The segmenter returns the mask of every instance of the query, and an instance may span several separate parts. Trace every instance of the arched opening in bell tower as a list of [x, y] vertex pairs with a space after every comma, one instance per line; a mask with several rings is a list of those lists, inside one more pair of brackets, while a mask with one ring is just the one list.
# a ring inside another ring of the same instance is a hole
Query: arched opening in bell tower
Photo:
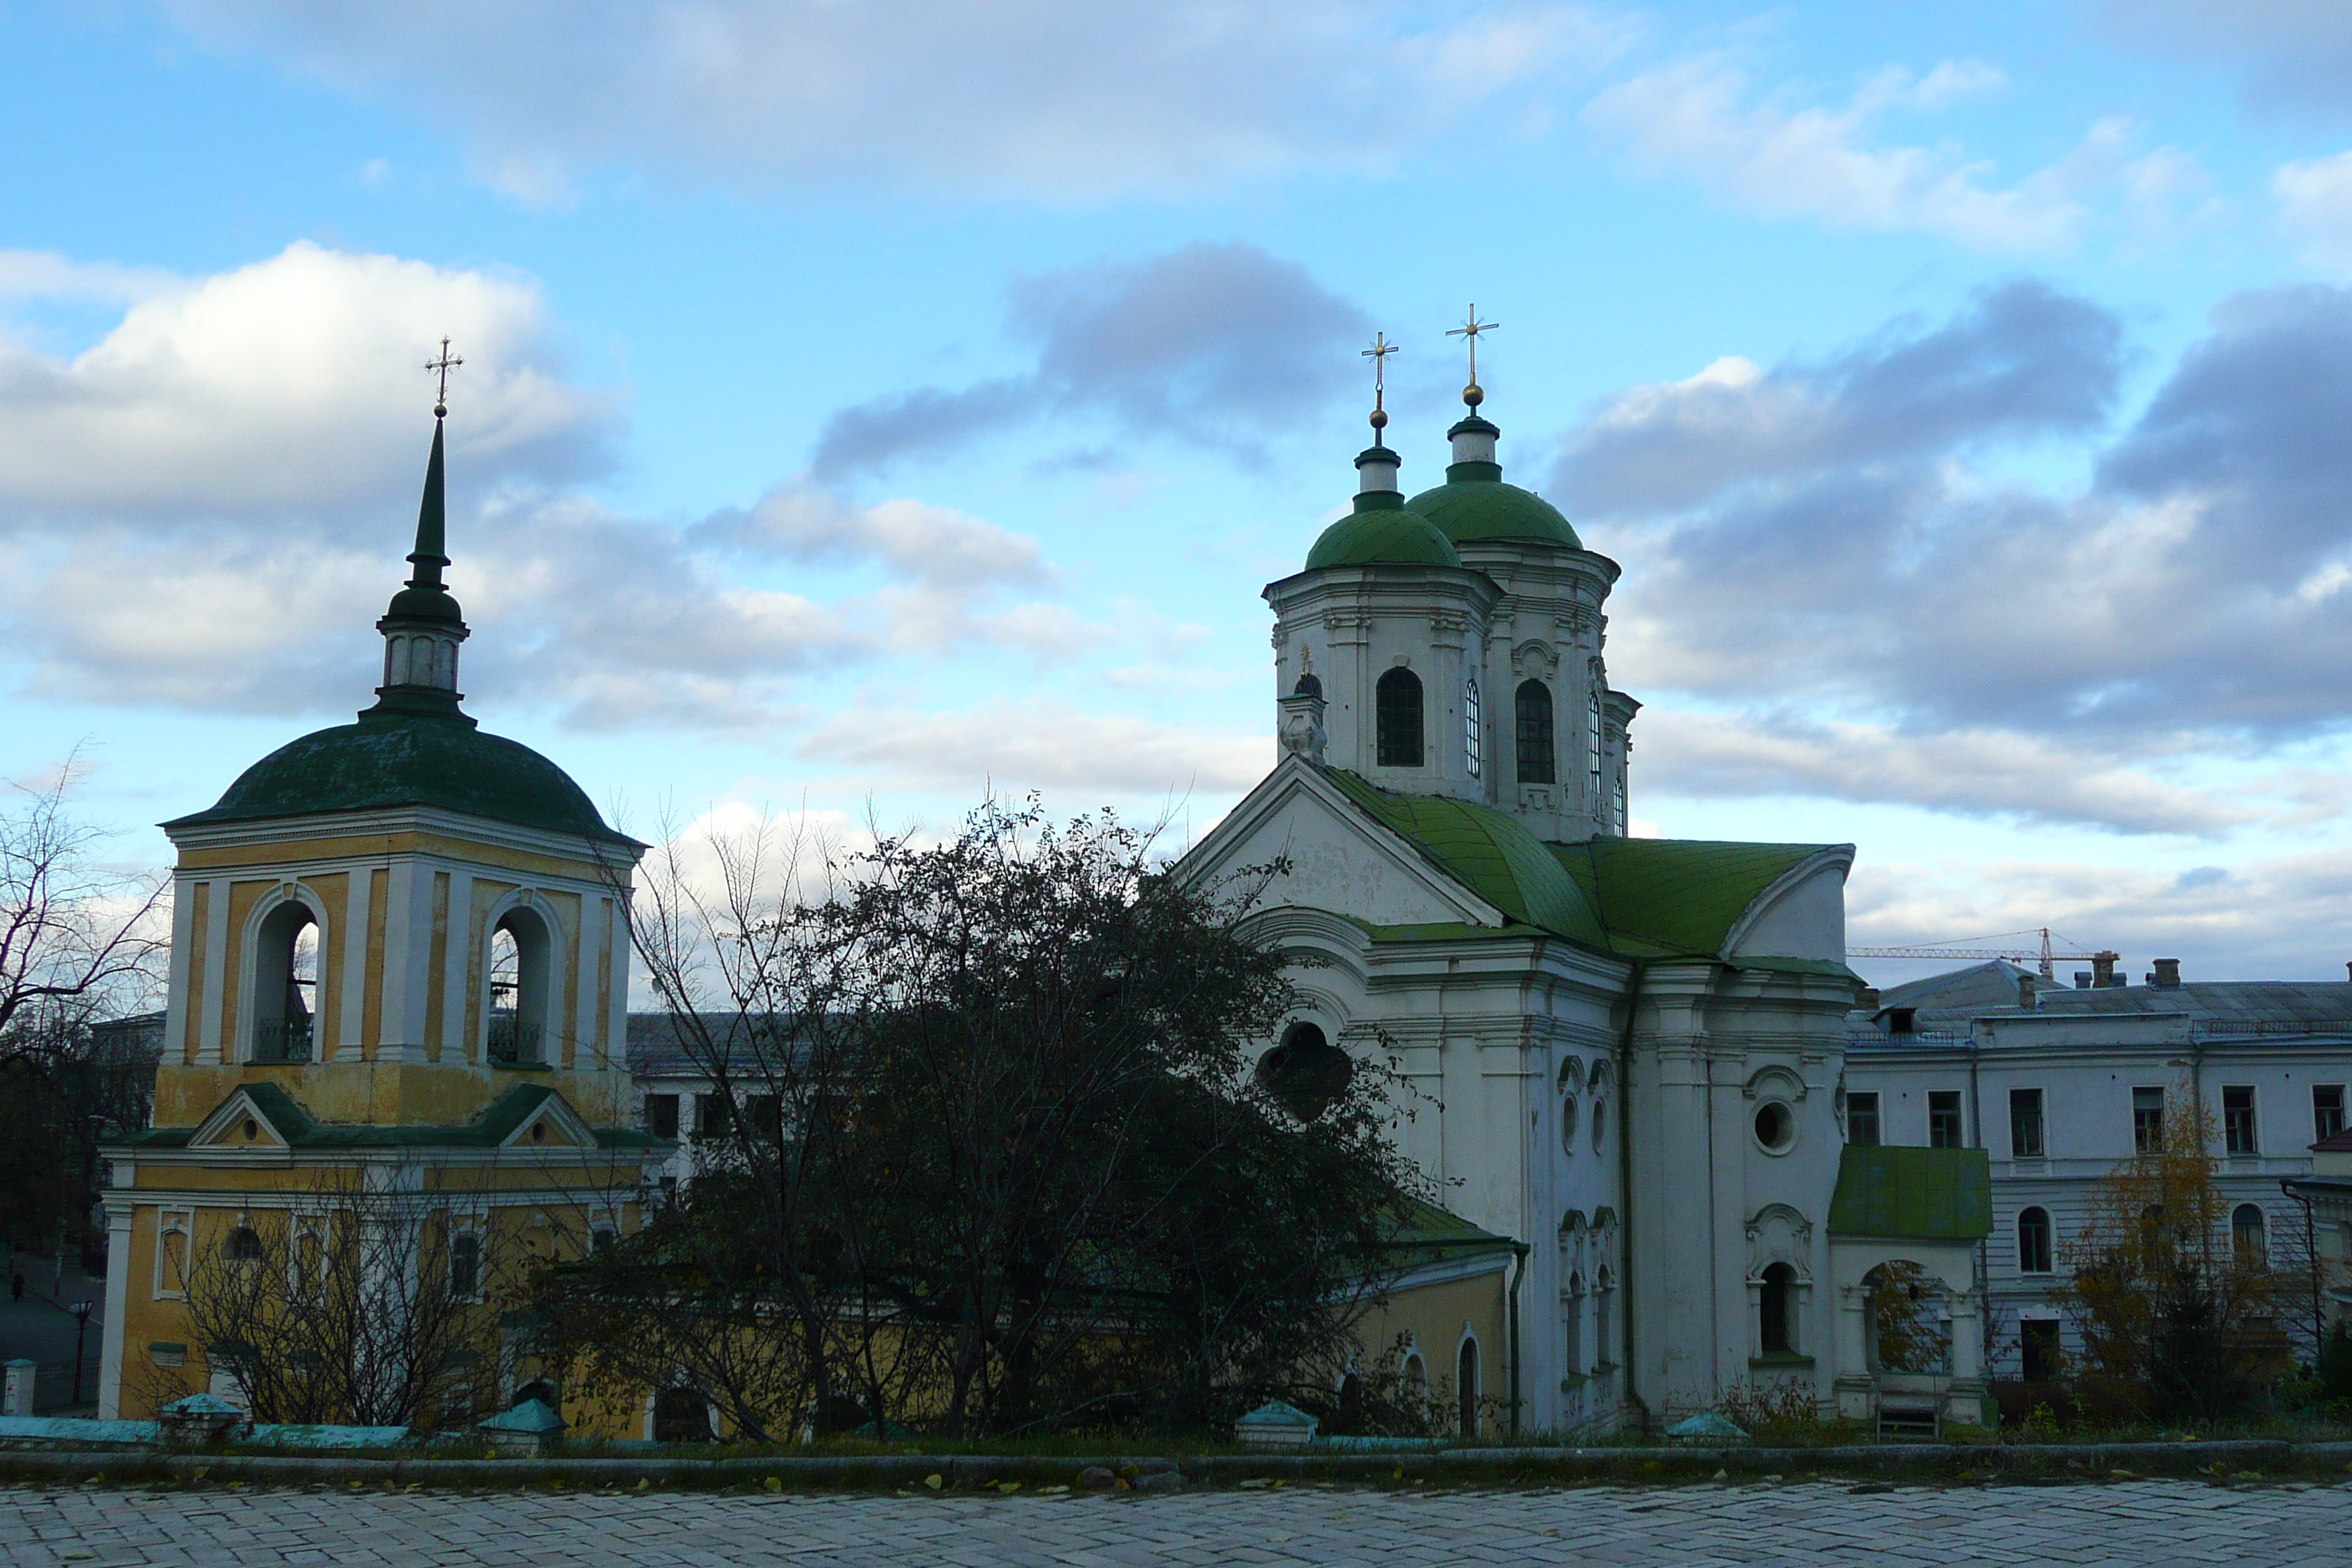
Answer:
[[545, 1031], [549, 1016], [550, 961], [552, 950], [551, 935], [543, 916], [529, 906], [517, 906], [501, 915], [491, 931], [488, 971], [487, 1057], [496, 1066], [532, 1066], [547, 1061]]
[[257, 930], [249, 1059], [258, 1063], [306, 1063], [314, 1059], [319, 927], [311, 910], [299, 900], [289, 900], [267, 914]]

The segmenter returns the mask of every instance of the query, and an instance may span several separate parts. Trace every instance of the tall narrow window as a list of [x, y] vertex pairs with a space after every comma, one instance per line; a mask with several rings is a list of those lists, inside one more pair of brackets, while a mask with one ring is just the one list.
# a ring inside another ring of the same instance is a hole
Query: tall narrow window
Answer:
[[1517, 783], [1550, 784], [1556, 781], [1555, 739], [1552, 699], [1549, 689], [1541, 680], [1528, 679], [1518, 685], [1515, 696], [1515, 734]]
[[1603, 753], [1601, 725], [1601, 703], [1598, 686], [1589, 695], [1588, 731], [1589, 794], [1596, 806], [1601, 796]]
[[2011, 1152], [2013, 1158], [2039, 1158], [2044, 1156], [2043, 1096], [2041, 1089], [2012, 1089], [2009, 1094]]
[[1881, 1141], [1880, 1118], [1880, 1097], [1877, 1091], [1850, 1092], [1847, 1099], [1847, 1142], [1858, 1146], [1877, 1146]]
[[2061, 1370], [2061, 1324], [2056, 1319], [2023, 1320], [2020, 1322], [2021, 1371], [2025, 1381], [2040, 1381], [2055, 1378]]
[[2030, 1206], [2021, 1211], [2016, 1221], [2019, 1271], [2030, 1275], [2050, 1274], [2053, 1270], [2053, 1240], [2051, 1217], [2047, 1210], [2039, 1206]]
[[1465, 695], [1465, 734], [1466, 767], [1469, 776], [1477, 777], [1481, 774], [1481, 751], [1482, 740], [1480, 694], [1477, 681], [1474, 679], [1466, 682]]
[[1964, 1132], [1960, 1093], [1957, 1090], [1935, 1090], [1928, 1093], [1929, 1146], [1936, 1148], [1958, 1148], [1963, 1146]]
[[2161, 1087], [2137, 1087], [2132, 1089], [2133, 1133], [2136, 1151], [2145, 1152], [2158, 1147], [2163, 1138], [2164, 1091]]
[[1765, 1268], [1759, 1292], [1760, 1343], [1763, 1353], [1769, 1355], [1795, 1353], [1791, 1317], [1794, 1269], [1787, 1263], [1775, 1263]]
[[2346, 1085], [2314, 1085], [2312, 1090], [2315, 1141], [2323, 1141], [2339, 1134], [2346, 1129]]
[[2258, 1267], [2266, 1262], [2266, 1244], [2264, 1217], [2262, 1210], [2254, 1205], [2245, 1204], [2237, 1206], [2233, 1211], [2231, 1223], [2233, 1246], [2241, 1261]]
[[2254, 1090], [2252, 1086], [2224, 1086], [2222, 1091], [2225, 1152], [2233, 1156], [2252, 1156], [2259, 1153]]
[[1580, 1280], [1571, 1278], [1569, 1300], [1563, 1306], [1562, 1320], [1564, 1334], [1564, 1364], [1567, 1373], [1581, 1375], [1585, 1370], [1582, 1326], [1585, 1305]]
[[452, 1300], [463, 1301], [478, 1300], [481, 1290], [481, 1236], [474, 1231], [459, 1231], [451, 1237], [449, 1250], [449, 1293]]
[[307, 1063], [312, 1059], [317, 968], [317, 925], [309, 909], [298, 901], [280, 904], [263, 920], [257, 934], [250, 1059], [262, 1064]]
[[1394, 667], [1381, 677], [1376, 688], [1376, 738], [1378, 764], [1384, 766], [1416, 767], [1423, 766], [1423, 689], [1420, 679], [1408, 669]]

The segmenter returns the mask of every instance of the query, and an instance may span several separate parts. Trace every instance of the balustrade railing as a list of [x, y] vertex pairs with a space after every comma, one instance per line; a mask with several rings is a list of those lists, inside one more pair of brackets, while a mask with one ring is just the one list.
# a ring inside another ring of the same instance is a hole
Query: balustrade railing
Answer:
[[307, 1016], [257, 1020], [253, 1026], [253, 1059], [258, 1063], [278, 1065], [310, 1063], [313, 1058], [313, 1018]]
[[488, 1058], [491, 1064], [504, 1066], [534, 1065], [541, 1061], [540, 1025], [523, 1022], [515, 1015], [494, 1015], [489, 1019], [488, 1039]]

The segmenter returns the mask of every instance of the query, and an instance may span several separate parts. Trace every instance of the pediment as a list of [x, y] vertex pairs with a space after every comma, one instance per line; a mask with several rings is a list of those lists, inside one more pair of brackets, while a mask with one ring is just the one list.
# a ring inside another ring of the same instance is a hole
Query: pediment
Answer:
[[596, 1144], [594, 1131], [563, 1097], [551, 1091], [520, 1117], [511, 1131], [499, 1140], [499, 1147], [526, 1149], [541, 1148], [593, 1148]]
[[1496, 927], [1508, 923], [1505, 915], [1416, 850], [1412, 845], [1357, 808], [1309, 763], [1287, 757], [1180, 862], [1180, 873], [1196, 884], [1215, 880], [1247, 868], [1285, 861], [1290, 868], [1269, 886], [1260, 901], [1266, 906], [1300, 906], [1328, 910], [1375, 926], [1406, 926], [1455, 923]]
[[292, 1098], [276, 1085], [244, 1085], [237, 1088], [199, 1124], [189, 1138], [188, 1148], [288, 1149], [313, 1123]]

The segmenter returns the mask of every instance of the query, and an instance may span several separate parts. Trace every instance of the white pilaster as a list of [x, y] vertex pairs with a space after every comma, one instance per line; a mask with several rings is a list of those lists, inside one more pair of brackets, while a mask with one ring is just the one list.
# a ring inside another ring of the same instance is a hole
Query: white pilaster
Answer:
[[202, 1020], [199, 1061], [218, 1064], [229, 1058], [224, 1051], [225, 1008], [228, 992], [234, 982], [227, 961], [231, 882], [226, 878], [214, 878], [208, 883]]

